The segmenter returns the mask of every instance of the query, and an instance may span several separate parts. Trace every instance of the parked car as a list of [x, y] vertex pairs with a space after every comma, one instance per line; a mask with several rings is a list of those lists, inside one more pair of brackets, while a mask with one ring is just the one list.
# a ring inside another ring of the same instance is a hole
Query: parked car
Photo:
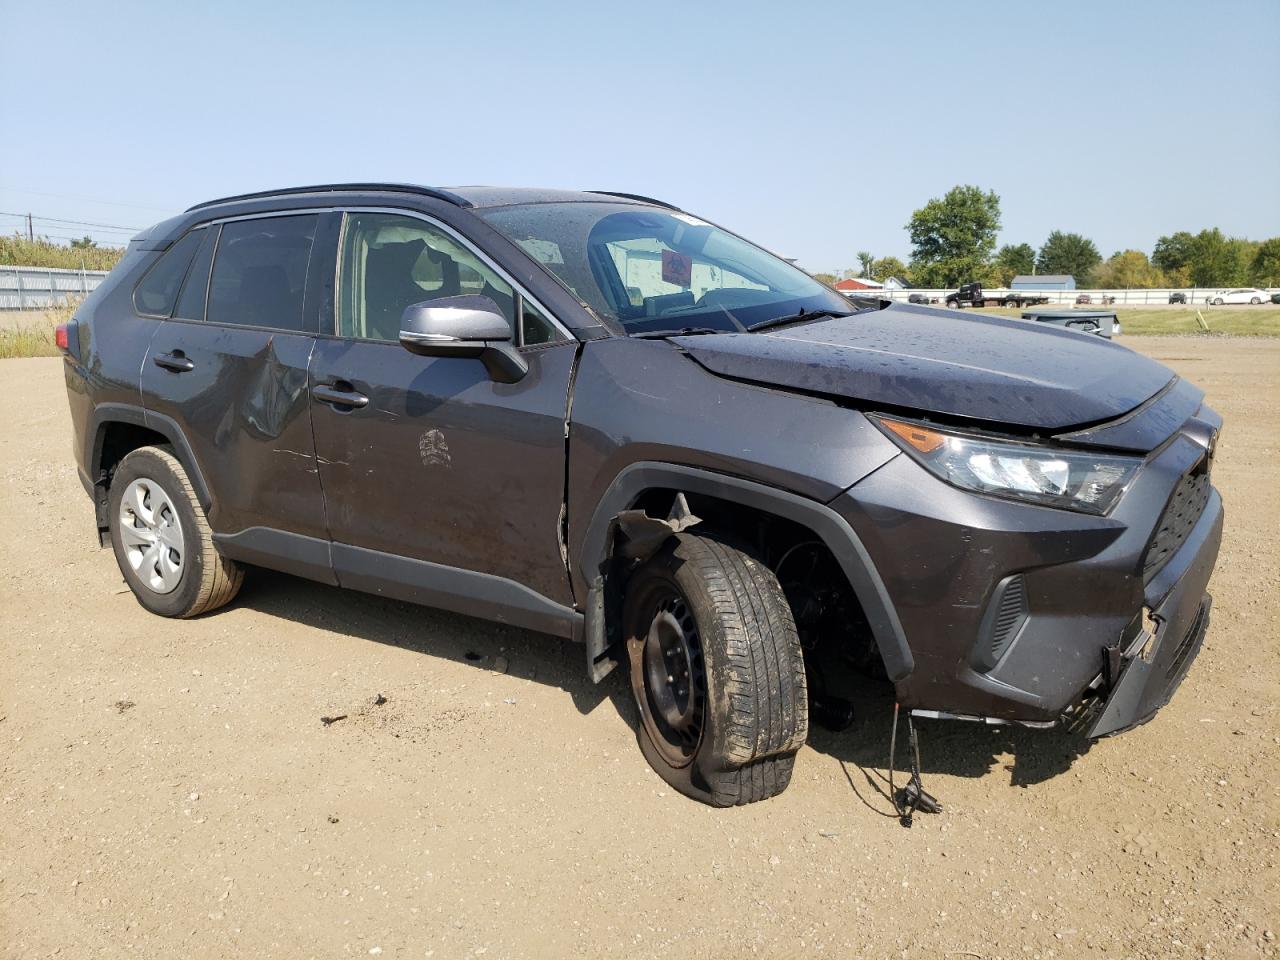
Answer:
[[921, 304], [926, 305], [932, 302], [926, 294], [913, 292], [908, 295], [908, 303], [915, 304]]
[[1280, 304], [1280, 292], [1270, 294], [1270, 302]]
[[1209, 298], [1209, 302], [1215, 305], [1246, 304], [1258, 305], [1268, 301], [1269, 295], [1266, 291], [1256, 288], [1236, 288], [1227, 290], [1219, 290]]
[[619, 193], [351, 184], [277, 190], [202, 203], [137, 235], [119, 264], [58, 331], [73, 424], [75, 459], [100, 535], [141, 606], [165, 618], [204, 615], [234, 598], [249, 564], [537, 630], [581, 643], [583, 670], [597, 682], [619, 664], [628, 672], [642, 754], [673, 788], [715, 806], [762, 800], [786, 788], [811, 718], [845, 723], [854, 670], [887, 683], [909, 718], [961, 718], [1109, 735], [1149, 720], [1175, 690], [1202, 646], [1212, 602], [1205, 592], [1222, 536], [1223, 505], [1209, 478], [1220, 421], [1197, 388], [1157, 362], [1103, 340], [1044, 325], [873, 301], [860, 309], [788, 263], [704, 220], [661, 202]]
[[1188, 304], [1188, 298], [1186, 293], [1178, 291], [1169, 293], [1168, 303], [1171, 305], [1176, 304]]

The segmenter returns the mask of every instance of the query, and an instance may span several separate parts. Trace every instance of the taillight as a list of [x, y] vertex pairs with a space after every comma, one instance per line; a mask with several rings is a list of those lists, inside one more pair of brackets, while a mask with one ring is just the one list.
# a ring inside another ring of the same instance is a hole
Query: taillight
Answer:
[[79, 324], [74, 319], [66, 323], [57, 325], [55, 329], [55, 344], [59, 350], [77, 360], [80, 360]]

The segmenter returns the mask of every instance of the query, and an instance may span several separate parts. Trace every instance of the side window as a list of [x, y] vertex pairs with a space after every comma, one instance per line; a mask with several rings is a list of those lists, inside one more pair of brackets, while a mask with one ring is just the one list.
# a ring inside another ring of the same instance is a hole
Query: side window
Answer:
[[516, 296], [513, 288], [453, 236], [417, 218], [385, 213], [349, 213], [342, 242], [338, 315], [338, 332], [340, 336], [392, 342], [398, 341], [400, 319], [406, 306], [434, 299], [469, 294], [484, 294], [495, 302], [515, 331]]
[[310, 254], [318, 219], [316, 214], [231, 221], [223, 224], [214, 257], [208, 295], [207, 320], [212, 323], [269, 327], [300, 332], [305, 329], [304, 296]]
[[558, 339], [554, 326], [543, 313], [522, 297], [520, 301], [521, 305], [521, 346], [528, 346], [548, 343]]
[[178, 293], [191, 261], [207, 232], [203, 227], [187, 233], [163, 253], [135, 288], [133, 298], [135, 309], [139, 314], [167, 319], [172, 313]]
[[199, 231], [203, 235], [203, 241], [193, 259], [185, 282], [182, 287], [173, 316], [181, 319], [204, 320], [207, 290], [215, 246], [219, 231], [219, 226]]

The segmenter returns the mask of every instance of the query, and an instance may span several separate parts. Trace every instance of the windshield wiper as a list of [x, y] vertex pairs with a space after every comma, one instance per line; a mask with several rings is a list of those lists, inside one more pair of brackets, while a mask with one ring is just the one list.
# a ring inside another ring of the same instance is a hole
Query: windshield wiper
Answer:
[[647, 339], [653, 339], [677, 336], [689, 336], [728, 333], [732, 331], [719, 328], [701, 327], [687, 327], [679, 329], [674, 329], [650, 331], [645, 331], [629, 334], [632, 338]]
[[823, 317], [834, 318], [840, 318], [853, 315], [853, 312], [844, 312], [827, 309], [810, 311], [802, 310], [797, 314], [769, 319], [750, 325], [745, 329], [749, 332], [772, 328], [796, 322], [818, 319]]

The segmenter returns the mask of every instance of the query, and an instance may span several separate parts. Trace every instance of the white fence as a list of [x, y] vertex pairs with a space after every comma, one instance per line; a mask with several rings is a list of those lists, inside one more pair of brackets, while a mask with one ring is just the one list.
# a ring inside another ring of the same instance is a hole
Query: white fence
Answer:
[[83, 297], [97, 287], [107, 275], [107, 271], [67, 270], [61, 269], [15, 266], [0, 266], [0, 310], [35, 310], [50, 307], [64, 302], [70, 297]]
[[[984, 289], [984, 294], [994, 297], [1012, 295], [1032, 297], [1047, 297], [1050, 304], [1074, 305], [1080, 296], [1088, 295], [1092, 306], [1104, 305], [1104, 298], [1114, 298], [1115, 306], [1167, 305], [1171, 294], [1178, 293], [1185, 295], [1187, 304], [1204, 304], [1210, 302], [1224, 288], [1175, 288], [1137, 289], [1011, 290], [1003, 288]], [[947, 296], [956, 292], [954, 288], [942, 289], [883, 290], [849, 291], [852, 295], [880, 296], [897, 301], [906, 301], [912, 294], [922, 294], [942, 305]]]

